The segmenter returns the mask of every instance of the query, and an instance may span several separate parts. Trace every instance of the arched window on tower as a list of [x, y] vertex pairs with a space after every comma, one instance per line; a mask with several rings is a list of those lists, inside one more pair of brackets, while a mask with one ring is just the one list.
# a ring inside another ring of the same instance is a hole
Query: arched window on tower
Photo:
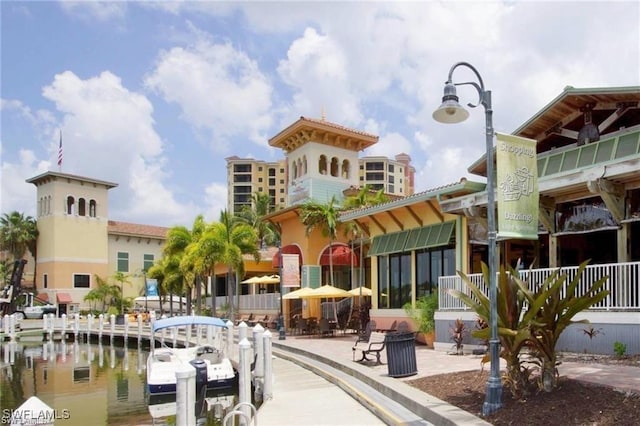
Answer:
[[327, 174], [327, 159], [325, 155], [321, 155], [319, 159], [318, 170], [320, 174], [325, 175]]
[[302, 177], [304, 174], [303, 170], [302, 159], [299, 158], [297, 161], [298, 177]]
[[292, 169], [292, 173], [293, 179], [296, 179], [298, 176], [298, 168], [295, 160], [293, 160]]
[[350, 164], [349, 160], [344, 160], [342, 164], [342, 178], [347, 179], [351, 178], [350, 177]]
[[337, 157], [333, 157], [331, 161], [331, 176], [337, 177], [339, 176], [338, 171], [339, 173], [339, 168], [338, 159]]
[[92, 217], [96, 217], [96, 201], [92, 199], [89, 203], [89, 216]]
[[78, 212], [79, 216], [85, 216], [86, 214], [86, 203], [84, 198], [79, 198], [78, 203]]
[[66, 200], [66, 213], [69, 215], [71, 215], [75, 213], [74, 208], [75, 210], [75, 201], [73, 196], [68, 196]]
[[307, 155], [303, 156], [303, 175], [306, 175], [307, 173], [307, 161], [306, 156]]

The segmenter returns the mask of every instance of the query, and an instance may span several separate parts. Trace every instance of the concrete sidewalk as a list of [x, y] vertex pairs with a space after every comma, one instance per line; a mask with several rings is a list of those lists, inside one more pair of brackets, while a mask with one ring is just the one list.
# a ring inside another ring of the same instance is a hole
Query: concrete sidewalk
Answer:
[[351, 396], [329, 381], [298, 364], [275, 356], [273, 366], [274, 375], [273, 392], [274, 398], [263, 404], [258, 413], [258, 421], [260, 425], [344, 425], [342, 424], [369, 426], [384, 425], [385, 423]]
[[[259, 411], [258, 420], [262, 425], [332, 425], [387, 424], [488, 425], [481, 419], [411, 387], [406, 382], [417, 378], [459, 371], [480, 370], [481, 355], [456, 356], [428, 349], [424, 346], [416, 346], [417, 374], [403, 378], [389, 377], [386, 354], [382, 353], [383, 365], [364, 365], [353, 361], [354, 356], [352, 348], [357, 336], [349, 335], [330, 338], [290, 336], [280, 341], [274, 334], [273, 353], [277, 358], [274, 363], [274, 398], [264, 403]], [[564, 362], [559, 368], [560, 375], [575, 379], [608, 386], [624, 391], [640, 393], [640, 369], [632, 367]], [[501, 368], [506, 367], [502, 361]]]

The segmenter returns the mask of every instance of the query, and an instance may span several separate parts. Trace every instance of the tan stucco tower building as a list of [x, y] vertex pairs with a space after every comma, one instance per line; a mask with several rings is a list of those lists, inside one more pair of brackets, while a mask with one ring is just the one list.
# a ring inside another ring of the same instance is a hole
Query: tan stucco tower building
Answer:
[[118, 185], [114, 183], [63, 173], [50, 171], [27, 180], [37, 186], [37, 219], [39, 235], [37, 245], [37, 265], [35, 281], [37, 288], [44, 290], [55, 288], [56, 302], [60, 305], [71, 304], [75, 301], [79, 302], [90, 289], [93, 278], [96, 274], [102, 277], [108, 276], [108, 190]]

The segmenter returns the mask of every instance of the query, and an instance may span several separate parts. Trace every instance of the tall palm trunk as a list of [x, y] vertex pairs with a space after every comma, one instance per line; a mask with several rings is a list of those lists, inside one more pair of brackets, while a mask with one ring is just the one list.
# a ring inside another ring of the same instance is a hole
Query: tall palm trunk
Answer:
[[229, 267], [227, 274], [227, 293], [229, 309], [229, 319], [234, 322], [235, 318], [235, 302], [234, 304], [235, 295], [234, 286], [235, 288], [234, 276], [232, 268]]
[[330, 277], [330, 285], [334, 287], [334, 283], [333, 264], [333, 260], [332, 245], [332, 241], [330, 238], [329, 243], [329, 257]]
[[211, 279], [210, 285], [210, 289], [212, 300], [211, 305], [212, 311], [212, 315], [217, 318], [216, 301], [217, 303], [216, 298], [217, 294], [216, 289], [216, 279], [215, 275], [210, 275]]
[[201, 278], [198, 274], [194, 279], [194, 284], [196, 292], [195, 297], [196, 298], [195, 305], [195, 310], [198, 315], [200, 315], [202, 310], [201, 301], [202, 294], [201, 289]]

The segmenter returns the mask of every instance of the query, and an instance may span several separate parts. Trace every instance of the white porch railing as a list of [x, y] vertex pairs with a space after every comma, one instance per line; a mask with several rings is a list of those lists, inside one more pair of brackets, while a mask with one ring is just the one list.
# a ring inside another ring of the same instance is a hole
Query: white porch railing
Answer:
[[[244, 295], [240, 295], [237, 300], [239, 301], [238, 309], [244, 312], [261, 311], [279, 311], [280, 305], [280, 293], [263, 293], [265, 294]], [[228, 301], [226, 296], [218, 296], [216, 299], [216, 305], [217, 309], [221, 309]], [[207, 300], [207, 307], [211, 307], [211, 299], [210, 296]]]
[[[594, 265], [587, 266], [581, 277], [576, 291], [577, 295], [583, 295], [593, 282], [603, 277], [608, 277], [602, 288], [610, 292], [608, 296], [589, 310], [603, 311], [640, 310], [640, 262]], [[444, 276], [439, 278], [439, 310], [466, 310], [470, 309], [460, 300], [448, 294], [448, 289], [456, 289], [466, 294], [472, 295], [466, 284], [459, 276]], [[524, 270], [520, 271], [521, 278], [532, 286], [539, 285], [558, 268], [546, 268], [542, 269]], [[488, 296], [488, 289], [481, 274], [471, 274], [467, 277]], [[575, 277], [579, 266], [561, 267], [561, 273], [567, 274], [566, 285]]]

